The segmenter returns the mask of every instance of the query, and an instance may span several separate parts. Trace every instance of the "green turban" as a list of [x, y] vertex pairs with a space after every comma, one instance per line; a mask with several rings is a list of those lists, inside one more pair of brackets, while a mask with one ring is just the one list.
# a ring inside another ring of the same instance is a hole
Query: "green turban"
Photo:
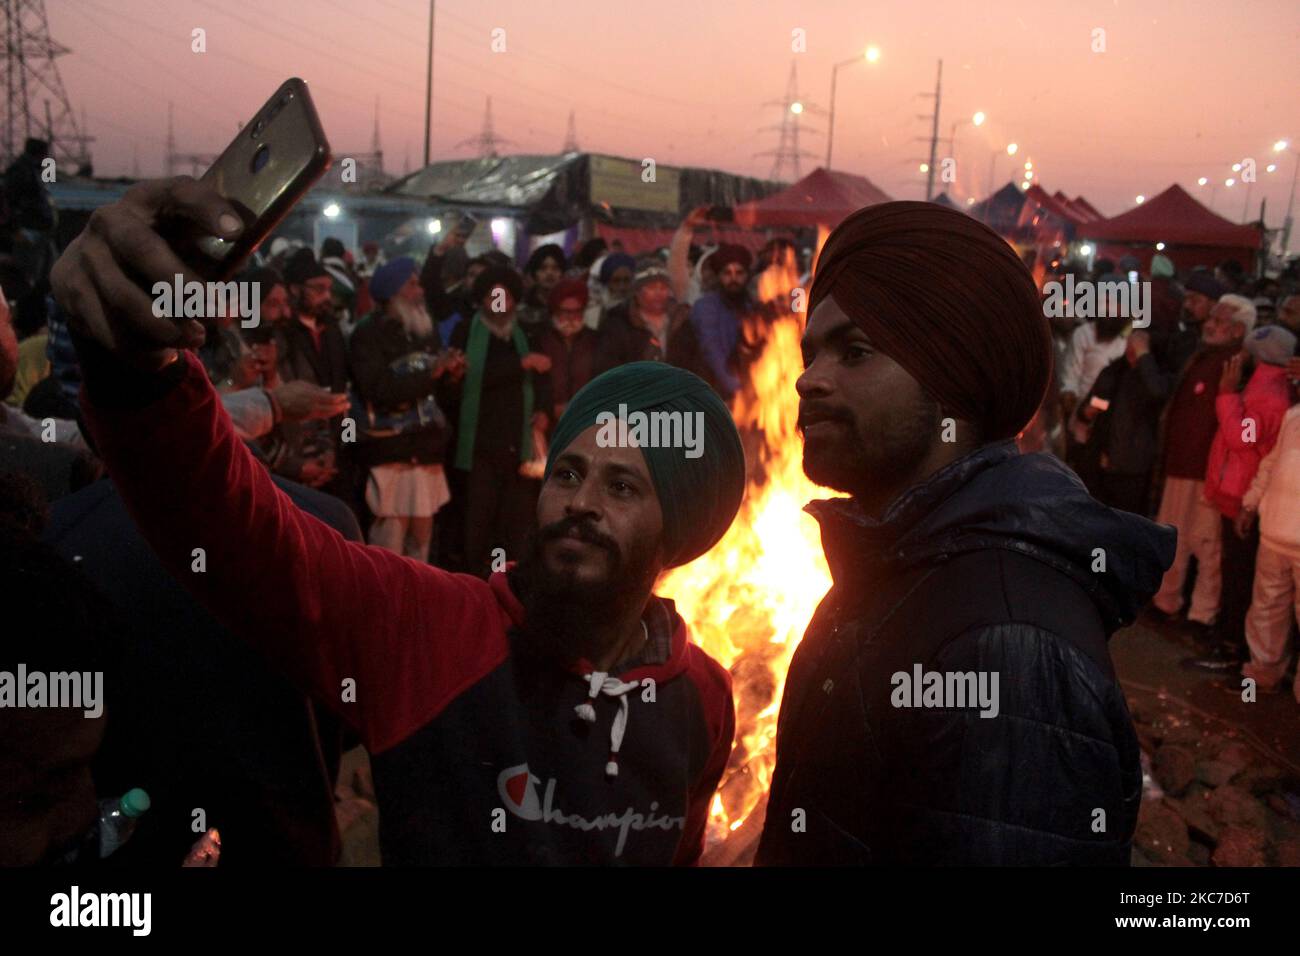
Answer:
[[615, 444], [637, 444], [644, 456], [663, 514], [665, 560], [669, 568], [688, 563], [711, 548], [731, 525], [744, 494], [745, 462], [740, 438], [730, 411], [718, 395], [696, 374], [659, 362], [635, 362], [616, 367], [592, 380], [574, 395], [560, 419], [551, 440], [546, 470], [548, 479], [556, 460], [578, 435], [595, 425], [602, 428], [597, 440]]

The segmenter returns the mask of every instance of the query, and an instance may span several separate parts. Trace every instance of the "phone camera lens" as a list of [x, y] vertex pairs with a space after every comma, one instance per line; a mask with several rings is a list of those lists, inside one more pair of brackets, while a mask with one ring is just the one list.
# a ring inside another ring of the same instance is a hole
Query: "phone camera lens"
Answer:
[[255, 174], [261, 171], [269, 161], [269, 147], [263, 143], [255, 153], [251, 161], [250, 166], [251, 172]]

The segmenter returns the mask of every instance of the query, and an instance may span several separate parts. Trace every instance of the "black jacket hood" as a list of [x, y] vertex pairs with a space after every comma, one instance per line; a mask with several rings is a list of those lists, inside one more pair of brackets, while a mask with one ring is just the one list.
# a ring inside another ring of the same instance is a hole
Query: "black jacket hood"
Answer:
[[827, 558], [837, 584], [855, 578], [865, 565], [881, 564], [899, 571], [942, 557], [991, 548], [1014, 550], [1044, 562], [1073, 578], [1095, 601], [1109, 634], [1132, 621], [1140, 607], [1154, 594], [1174, 556], [1176, 531], [1133, 514], [1109, 508], [1092, 498], [1074, 472], [1053, 456], [1041, 453], [1021, 455], [1011, 439], [984, 446], [952, 463], [901, 495], [878, 521], [864, 514], [850, 498], [815, 501], [806, 508], [820, 521]]

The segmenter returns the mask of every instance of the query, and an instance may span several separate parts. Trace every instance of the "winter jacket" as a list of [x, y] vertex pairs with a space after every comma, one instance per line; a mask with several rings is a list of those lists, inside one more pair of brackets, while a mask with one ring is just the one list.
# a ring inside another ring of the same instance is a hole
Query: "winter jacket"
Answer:
[[[87, 381], [82, 403], [91, 431], [141, 532], [165, 566], [219, 619], [306, 692], [356, 729], [371, 754], [386, 864], [694, 864], [702, 852], [710, 802], [730, 753], [734, 722], [729, 673], [690, 641], [684, 623], [669, 601], [653, 598], [646, 609], [647, 652], [601, 683], [588, 662], [543, 666], [518, 653], [524, 609], [506, 572], [483, 581], [352, 541], [296, 508], [234, 434], [202, 369], [188, 353], [161, 374], [143, 377], [84, 340], [79, 344]], [[204, 574], [192, 571], [196, 546], [207, 555]]]
[[1210, 450], [1205, 482], [1205, 497], [1226, 517], [1234, 519], [1240, 510], [1242, 497], [1249, 488], [1261, 461], [1272, 450], [1290, 403], [1290, 390], [1285, 367], [1260, 363], [1242, 391], [1218, 394], [1214, 405], [1219, 425]]
[[[819, 519], [833, 583], [792, 660], [778, 723], [777, 758], [757, 864], [1127, 864], [1141, 795], [1139, 746], [1105, 642], [1157, 588], [1174, 552], [1174, 531], [1095, 502], [1068, 468], [1047, 454], [1019, 455], [1012, 440], [990, 444], [954, 462], [901, 496], [879, 522], [867, 517], [850, 498], [816, 502], [807, 509]], [[972, 706], [982, 679], [990, 706]], [[948, 693], [932, 696], [935, 674]]]
[[1109, 408], [1098, 416], [1094, 423], [1091, 438], [1096, 444], [1103, 473], [1127, 476], [1139, 476], [1149, 474], [1154, 464], [1158, 447], [1158, 426], [1161, 409], [1167, 396], [1168, 381], [1160, 372], [1155, 358], [1149, 352], [1131, 366], [1125, 356], [1120, 356], [1103, 369], [1081, 407], [1086, 407], [1094, 397], [1109, 402]]
[[442, 464], [451, 425], [434, 399], [435, 381], [431, 371], [440, 348], [436, 325], [431, 336], [412, 340], [399, 320], [373, 313], [359, 321], [347, 345], [355, 396], [358, 401], [357, 461], [367, 467], [388, 463]]
[[1260, 540], [1272, 549], [1300, 561], [1300, 406], [1294, 406], [1285, 415], [1274, 447], [1260, 464], [1251, 486], [1243, 498], [1243, 506], [1260, 512]]

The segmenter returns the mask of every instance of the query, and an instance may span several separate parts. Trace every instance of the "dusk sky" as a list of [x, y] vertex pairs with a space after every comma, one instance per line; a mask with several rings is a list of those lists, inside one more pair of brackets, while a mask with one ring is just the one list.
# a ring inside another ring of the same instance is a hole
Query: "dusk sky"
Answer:
[[[880, 61], [839, 69], [834, 167], [868, 176], [895, 198], [923, 198], [929, 120], [937, 59], [945, 61], [940, 136], [981, 109], [989, 121], [958, 132], [956, 197], [984, 196], [992, 152], [1015, 140], [1021, 152], [998, 160], [999, 186], [1028, 158], [1045, 188], [1083, 195], [1110, 216], [1176, 181], [1207, 202], [1199, 175], [1218, 183], [1214, 209], [1236, 222], [1243, 218], [1244, 184], [1224, 188], [1232, 163], [1251, 156], [1259, 165], [1250, 200], [1252, 219], [1266, 197], [1268, 225], [1281, 224], [1298, 155], [1272, 153], [1272, 143], [1285, 137], [1300, 149], [1300, 4], [1297, 0], [1194, 0], [846, 2], [503, 2], [499, 0], [438, 0], [436, 24], [433, 158], [471, 157], [474, 147], [458, 145], [481, 129], [486, 96], [492, 96], [496, 135], [511, 141], [502, 152], [559, 153], [572, 109], [582, 150], [767, 176], [773, 159], [754, 154], [777, 147], [780, 107], [793, 61], [807, 112], [801, 139], [803, 173], [822, 163], [832, 64], [878, 46]], [[59, 62], [74, 109], [86, 113], [99, 175], [162, 172], [168, 100], [175, 103], [176, 140], [181, 151], [217, 153], [284, 78], [298, 74], [310, 85], [337, 158], [370, 148], [376, 99], [387, 172], [419, 167], [422, 155], [428, 0], [47, 0], [51, 35], [73, 51]], [[191, 30], [205, 29], [207, 53], [191, 53]], [[505, 29], [506, 52], [491, 51], [493, 29]], [[791, 52], [795, 28], [805, 30], [807, 52]], [[1096, 27], [1105, 30], [1105, 53], [1091, 51]]]

